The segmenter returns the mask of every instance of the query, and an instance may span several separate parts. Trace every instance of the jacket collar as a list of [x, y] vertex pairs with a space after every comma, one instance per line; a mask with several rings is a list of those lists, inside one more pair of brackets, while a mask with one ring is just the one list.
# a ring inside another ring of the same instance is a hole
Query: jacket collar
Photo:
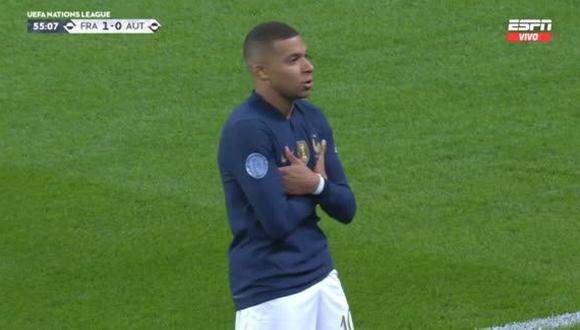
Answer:
[[[258, 109], [272, 118], [280, 120], [290, 120], [287, 118], [276, 108], [265, 100], [260, 94], [253, 90], [248, 100], [248, 104], [254, 105], [254, 108]], [[291, 118], [293, 116], [295, 111], [299, 110], [299, 106], [295, 100], [293, 103], [293, 109], [291, 114]]]

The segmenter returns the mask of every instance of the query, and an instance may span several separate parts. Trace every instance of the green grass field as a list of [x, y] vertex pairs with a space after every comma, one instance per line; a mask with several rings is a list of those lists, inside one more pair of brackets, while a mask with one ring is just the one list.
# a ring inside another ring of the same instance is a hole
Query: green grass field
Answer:
[[[216, 160], [219, 132], [230, 111], [248, 95], [252, 87], [241, 61], [241, 43], [248, 30], [264, 20], [282, 20], [298, 28], [309, 46], [315, 67], [315, 89], [310, 100], [322, 107], [334, 128], [340, 155], [360, 207], [352, 225], [344, 226], [324, 216], [322, 222], [352, 310], [356, 329], [472, 329], [580, 311], [580, 1], [562, 1], [302, 1], [273, 3], [269, 1], [8, 1], [0, 3], [0, 195], [0, 329], [233, 329], [234, 311], [227, 280], [227, 252], [230, 236]], [[113, 18], [156, 18], [164, 26], [154, 35], [39, 35], [25, 32], [28, 10], [110, 10]], [[533, 44], [505, 42], [507, 20], [511, 18], [552, 18], [553, 42]]]

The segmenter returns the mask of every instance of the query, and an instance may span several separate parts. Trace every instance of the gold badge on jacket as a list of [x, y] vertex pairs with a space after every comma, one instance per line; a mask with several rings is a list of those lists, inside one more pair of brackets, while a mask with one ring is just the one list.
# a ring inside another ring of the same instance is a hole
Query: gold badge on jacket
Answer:
[[321, 144], [317, 134], [312, 134], [311, 140], [313, 148], [313, 149], [315, 152], [315, 157], [317, 160], [321, 151]]
[[307, 164], [310, 158], [310, 154], [309, 149], [307, 144], [305, 140], [300, 140], [296, 142], [297, 150], [297, 157], [301, 159], [305, 164]]

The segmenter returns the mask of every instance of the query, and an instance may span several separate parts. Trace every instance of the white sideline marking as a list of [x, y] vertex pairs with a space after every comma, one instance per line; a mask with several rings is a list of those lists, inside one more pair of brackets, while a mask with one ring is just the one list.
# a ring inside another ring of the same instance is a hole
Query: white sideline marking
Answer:
[[529, 321], [521, 322], [517, 322], [507, 324], [502, 326], [498, 326], [484, 329], [485, 330], [528, 330], [551, 329], [579, 324], [580, 324], [580, 311], [578, 312], [561, 314], [561, 315], [554, 316], [541, 319], [534, 319]]

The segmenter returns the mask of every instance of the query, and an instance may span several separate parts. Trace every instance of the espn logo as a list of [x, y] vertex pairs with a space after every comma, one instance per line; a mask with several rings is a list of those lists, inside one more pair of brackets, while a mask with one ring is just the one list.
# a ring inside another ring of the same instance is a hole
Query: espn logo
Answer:
[[552, 38], [551, 32], [552, 26], [552, 19], [509, 19], [508, 28], [508, 32], [505, 39], [510, 42], [549, 42]]

